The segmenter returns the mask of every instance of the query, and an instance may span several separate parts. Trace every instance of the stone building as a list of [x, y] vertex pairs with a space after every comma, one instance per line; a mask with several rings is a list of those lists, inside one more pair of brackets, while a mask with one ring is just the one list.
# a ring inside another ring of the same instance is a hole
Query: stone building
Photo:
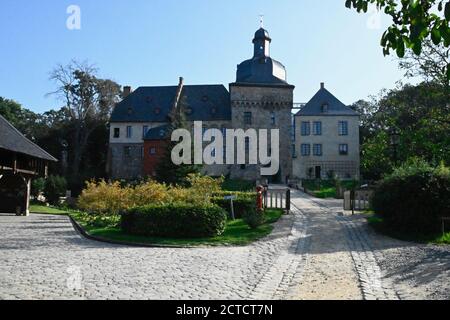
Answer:
[[[154, 87], [140, 87], [133, 93], [130, 87], [124, 87], [124, 98], [115, 108], [112, 114], [110, 124], [110, 141], [109, 170], [112, 178], [121, 179], [131, 179], [154, 175], [156, 166], [165, 146], [164, 142], [165, 132], [171, 111], [182, 105], [189, 126], [193, 126], [194, 121], [202, 121], [204, 129], [215, 128], [225, 133], [227, 129], [268, 129], [279, 129], [280, 142], [279, 149], [279, 170], [275, 176], [261, 177], [261, 165], [256, 164], [212, 165], [204, 167], [204, 173], [213, 176], [226, 176], [254, 181], [264, 179], [275, 182], [285, 182], [288, 178], [303, 177], [307, 166], [321, 166], [321, 174], [330, 167], [321, 162], [335, 162], [343, 159], [338, 159], [322, 157], [320, 163], [305, 162], [306, 158], [295, 157], [299, 139], [294, 142], [293, 125], [302, 117], [293, 117], [293, 93], [295, 87], [287, 82], [286, 68], [270, 56], [271, 38], [265, 29], [261, 28], [254, 34], [253, 45], [253, 57], [238, 65], [235, 82], [231, 83], [228, 90], [222, 85], [185, 85], [181, 77], [178, 86]], [[331, 111], [337, 105], [333, 99], [329, 101]], [[348, 143], [353, 156], [353, 148], [353, 141]], [[351, 159], [359, 167], [359, 159]], [[246, 153], [250, 151], [246, 141]], [[356, 118], [352, 113], [349, 121]], [[315, 116], [324, 117], [323, 113]], [[348, 116], [349, 112], [341, 116]], [[306, 110], [311, 108], [307, 105]]]
[[295, 116], [295, 152], [293, 164], [294, 176], [303, 179], [324, 179], [336, 176], [342, 179], [358, 179], [360, 172], [359, 114], [345, 105], [329, 92], [322, 83], [319, 91]]

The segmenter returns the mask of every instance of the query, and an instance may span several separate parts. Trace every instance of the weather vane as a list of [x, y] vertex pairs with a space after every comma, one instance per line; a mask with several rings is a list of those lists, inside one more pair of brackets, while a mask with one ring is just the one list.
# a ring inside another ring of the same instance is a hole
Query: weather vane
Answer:
[[262, 14], [258, 17], [260, 17], [260, 27], [263, 28], [264, 26], [264, 15]]

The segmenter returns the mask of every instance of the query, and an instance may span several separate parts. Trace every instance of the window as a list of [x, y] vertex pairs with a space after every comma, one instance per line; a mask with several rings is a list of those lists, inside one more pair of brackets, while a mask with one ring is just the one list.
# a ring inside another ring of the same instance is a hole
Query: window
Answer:
[[321, 156], [323, 155], [322, 150], [322, 144], [314, 144], [313, 148], [313, 152], [314, 156]]
[[348, 155], [348, 144], [340, 144], [339, 147], [339, 154], [342, 155]]
[[310, 134], [310, 122], [302, 122], [301, 125], [301, 135], [304, 136], [309, 136]]
[[250, 149], [250, 140], [247, 136], [245, 139], [245, 150], [247, 154], [249, 153]]
[[318, 121], [313, 123], [313, 135], [319, 136], [322, 135], [322, 122]]
[[211, 157], [216, 157], [216, 150], [214, 147], [211, 152]]
[[340, 136], [344, 136], [348, 135], [348, 122], [346, 121], [339, 121], [339, 134]]
[[276, 125], [276, 116], [274, 112], [272, 112], [271, 115], [271, 125]]
[[296, 145], [294, 144], [292, 144], [292, 156], [293, 158], [297, 158], [296, 149]]
[[131, 156], [131, 147], [124, 147], [124, 157], [126, 158], [130, 158]]
[[114, 138], [120, 138], [120, 128], [114, 128]]
[[156, 147], [152, 147], [149, 149], [149, 153], [151, 157], [152, 156], [156, 155]]
[[247, 125], [251, 125], [252, 123], [252, 113], [250, 112], [244, 112], [244, 124]]
[[131, 138], [132, 136], [132, 126], [127, 126], [127, 132], [126, 136], [127, 138]]
[[310, 156], [311, 152], [311, 148], [310, 144], [302, 144], [301, 147], [301, 152], [302, 156]]
[[147, 126], [143, 126], [143, 137], [144, 139], [149, 129], [149, 127]]
[[322, 113], [327, 113], [329, 109], [329, 105], [325, 103], [325, 104], [322, 105], [321, 108]]

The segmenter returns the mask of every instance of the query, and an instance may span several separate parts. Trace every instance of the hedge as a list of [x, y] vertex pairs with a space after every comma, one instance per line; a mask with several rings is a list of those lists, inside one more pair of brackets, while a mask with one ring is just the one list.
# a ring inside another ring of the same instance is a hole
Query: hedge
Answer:
[[211, 200], [212, 203], [224, 209], [230, 216], [231, 214], [231, 201], [223, 199], [226, 196], [237, 196], [233, 203], [235, 218], [239, 219], [243, 217], [247, 212], [251, 212], [256, 210], [256, 193], [236, 192], [221, 192], [219, 193], [215, 193]]
[[442, 167], [434, 168], [423, 162], [416, 162], [407, 164], [397, 169], [394, 173], [383, 180], [376, 190], [372, 200], [372, 203], [375, 213], [383, 219], [385, 227], [390, 231], [413, 235], [424, 235], [436, 233], [440, 231], [441, 223], [441, 217], [449, 215], [450, 201], [450, 172], [448, 168]]
[[122, 231], [128, 234], [133, 235], [156, 237], [189, 238], [214, 237], [222, 234], [225, 229], [227, 218], [226, 212], [221, 208], [215, 205], [199, 204], [201, 205], [191, 204], [176, 203], [164, 205], [153, 205], [134, 208], [121, 214], [121, 227]]

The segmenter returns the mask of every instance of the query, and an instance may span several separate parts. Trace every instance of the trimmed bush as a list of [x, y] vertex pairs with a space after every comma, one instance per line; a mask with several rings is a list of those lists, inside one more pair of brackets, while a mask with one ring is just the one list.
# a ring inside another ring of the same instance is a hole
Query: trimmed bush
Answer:
[[265, 220], [265, 212], [262, 210], [258, 210], [254, 209], [248, 211], [244, 213], [243, 218], [245, 222], [251, 229], [255, 229], [264, 224]]
[[224, 192], [219, 196], [217, 192], [211, 200], [212, 203], [222, 208], [231, 216], [231, 201], [223, 199], [226, 196], [234, 195], [238, 198], [233, 201], [235, 218], [239, 219], [243, 217], [246, 212], [253, 211], [256, 209], [256, 193], [231, 193]]
[[153, 237], [192, 238], [212, 237], [220, 235], [224, 232], [227, 219], [227, 214], [223, 209], [215, 205], [201, 204], [192, 204], [175, 203], [166, 205], [153, 205], [134, 208], [126, 212], [121, 214], [121, 227], [123, 232], [131, 235], [135, 235]]
[[439, 232], [441, 224], [441, 217], [449, 215], [448, 211], [450, 207], [450, 172], [449, 168], [443, 167], [434, 168], [422, 161], [414, 160], [395, 170], [394, 173], [384, 179], [376, 190], [372, 200], [372, 203], [375, 213], [383, 219], [385, 228], [389, 231], [399, 233], [414, 235], [422, 235], [433, 234]]

